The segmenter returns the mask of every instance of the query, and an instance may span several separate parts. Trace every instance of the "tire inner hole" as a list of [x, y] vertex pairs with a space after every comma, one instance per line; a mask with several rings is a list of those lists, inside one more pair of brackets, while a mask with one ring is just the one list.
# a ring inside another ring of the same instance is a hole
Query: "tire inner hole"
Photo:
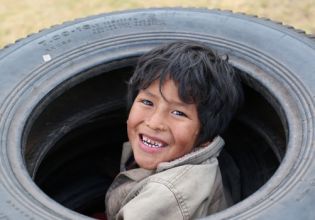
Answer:
[[[126, 61], [113, 64], [109, 68], [107, 64], [92, 68], [79, 75], [83, 76], [90, 75], [85, 79], [80, 78], [76, 84], [69, 87], [66, 82], [46, 97], [35, 109], [27, 124], [26, 143], [23, 150], [25, 163], [30, 174], [42, 191], [53, 199], [67, 208], [88, 216], [95, 217], [100, 213], [104, 213], [104, 196], [113, 179], [119, 171], [119, 166], [122, 143], [127, 140], [126, 129], [126, 121], [127, 113], [125, 106], [126, 82], [133, 70], [134, 61]], [[226, 144], [219, 158], [220, 165], [225, 187], [231, 192], [234, 203], [241, 201], [259, 189], [274, 173], [278, 167], [285, 153], [286, 140], [284, 127], [279, 115], [278, 107], [272, 106], [268, 100], [253, 86], [249, 86], [244, 82], [245, 98], [245, 103], [239, 115], [232, 121], [231, 125], [223, 136]], [[242, 76], [247, 74], [237, 70]]]

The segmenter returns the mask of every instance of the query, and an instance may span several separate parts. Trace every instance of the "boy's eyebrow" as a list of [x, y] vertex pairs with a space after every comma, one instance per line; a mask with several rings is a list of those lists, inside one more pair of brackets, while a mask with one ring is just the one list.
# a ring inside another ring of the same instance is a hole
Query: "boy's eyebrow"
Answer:
[[[161, 94], [164, 100], [166, 100], [168, 102], [173, 104], [177, 106], [181, 106], [184, 107], [190, 105], [190, 104], [185, 103], [181, 101], [174, 100], [170, 99], [172, 100], [167, 99]], [[154, 98], [158, 97], [156, 95], [146, 89], [141, 90], [148, 95]]]
[[157, 96], [146, 89], [143, 89], [142, 91], [147, 94], [147, 95], [152, 97], [156, 97]]

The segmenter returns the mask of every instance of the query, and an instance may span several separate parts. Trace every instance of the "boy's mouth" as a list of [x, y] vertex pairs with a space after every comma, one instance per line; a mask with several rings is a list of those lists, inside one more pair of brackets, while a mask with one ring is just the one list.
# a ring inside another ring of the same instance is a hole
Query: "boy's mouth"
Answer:
[[140, 138], [143, 144], [149, 147], [154, 148], [161, 148], [166, 146], [166, 144], [160, 141], [154, 140], [151, 138], [142, 134], [140, 134]]

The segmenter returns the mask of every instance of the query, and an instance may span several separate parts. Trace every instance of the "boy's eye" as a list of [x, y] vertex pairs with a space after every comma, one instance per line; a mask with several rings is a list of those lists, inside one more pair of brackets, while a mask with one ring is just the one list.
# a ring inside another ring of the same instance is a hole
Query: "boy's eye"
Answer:
[[188, 116], [184, 113], [180, 111], [174, 110], [176, 111], [171, 112], [177, 116], [181, 116], [186, 117]]
[[142, 103], [145, 105], [151, 106], [154, 104], [152, 102], [146, 99], [142, 99], [144, 100], [141, 100], [141, 104]]

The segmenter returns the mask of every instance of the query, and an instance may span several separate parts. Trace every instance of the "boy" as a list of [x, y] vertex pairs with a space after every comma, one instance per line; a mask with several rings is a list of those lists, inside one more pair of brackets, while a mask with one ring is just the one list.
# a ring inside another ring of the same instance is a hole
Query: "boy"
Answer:
[[123, 149], [121, 173], [117, 176], [107, 192], [105, 201], [108, 219], [192, 219], [205, 216], [223, 209], [228, 206], [224, 193], [217, 157], [224, 143], [219, 135], [225, 130], [242, 100], [242, 92], [240, 83], [227, 61], [219, 58], [212, 50], [200, 43], [189, 41], [177, 41], [154, 49], [140, 58], [134, 74], [129, 81], [128, 100], [131, 106], [127, 124], [129, 142], [124, 144]]

